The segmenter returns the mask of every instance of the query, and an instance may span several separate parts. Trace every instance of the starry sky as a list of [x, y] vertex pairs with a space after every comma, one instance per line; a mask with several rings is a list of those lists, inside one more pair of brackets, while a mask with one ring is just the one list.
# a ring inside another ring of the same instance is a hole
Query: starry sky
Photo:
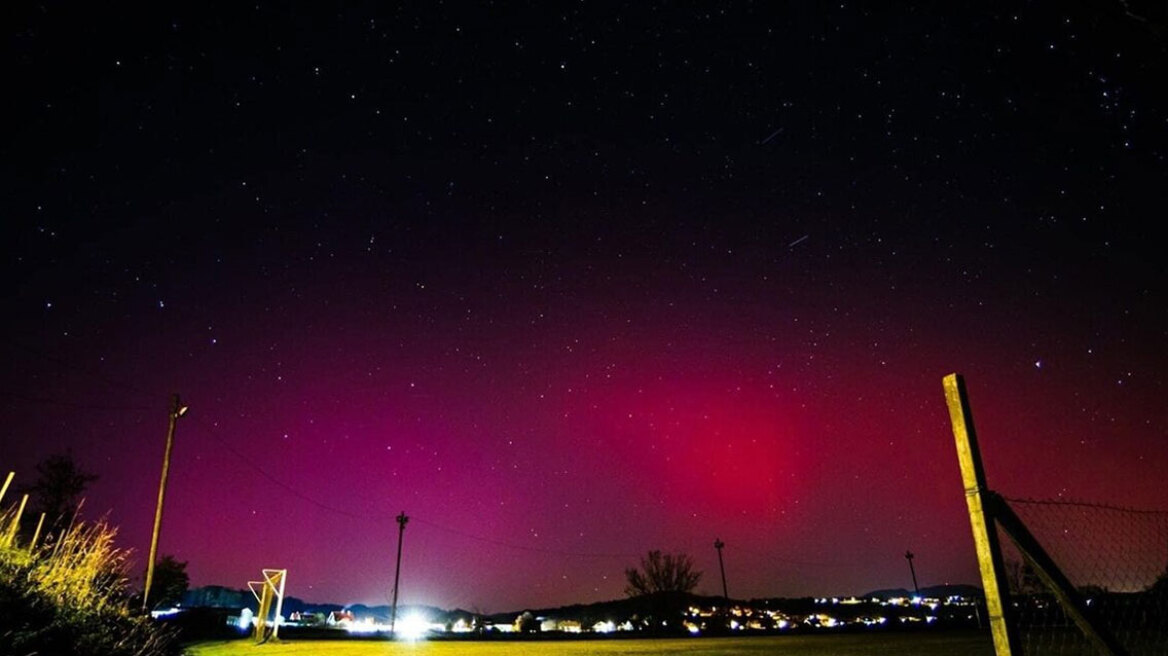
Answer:
[[732, 597], [830, 595], [912, 585], [903, 552], [911, 548], [921, 585], [979, 582], [941, 381], [951, 371], [966, 375], [991, 487], [1015, 497], [1078, 499], [1138, 508], [1168, 508], [1165, 385], [1168, 282], [1157, 228], [1168, 198], [1167, 21], [1138, 3], [906, 3], [894, 9], [845, 3], [322, 3], [260, 4], [126, 9], [80, 3], [19, 3], [7, 9], [2, 194], [4, 269], [0, 466], [30, 483], [36, 461], [65, 451], [101, 478], [86, 492], [85, 517], [108, 516], [144, 570], [172, 393], [191, 408], [178, 422], [160, 550], [187, 562], [192, 584], [242, 587], [265, 567], [288, 568], [288, 594], [315, 601], [386, 603], [392, 587], [398, 512], [409, 514], [402, 561], [401, 602], [494, 611], [621, 598], [624, 570], [650, 549], [688, 552], [706, 573], [698, 592], [720, 593], [714, 538], [722, 539]]

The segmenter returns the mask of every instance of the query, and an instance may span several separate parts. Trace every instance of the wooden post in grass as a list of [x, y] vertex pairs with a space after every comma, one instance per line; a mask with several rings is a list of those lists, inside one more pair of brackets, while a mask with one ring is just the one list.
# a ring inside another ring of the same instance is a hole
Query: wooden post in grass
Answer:
[[1021, 653], [1016, 635], [1010, 621], [1006, 596], [1006, 572], [993, 522], [993, 517], [987, 514], [985, 495], [988, 491], [969, 402], [963, 379], [959, 374], [951, 374], [942, 379], [958, 456], [988, 613], [996, 656], [1013, 656]]
[[14, 543], [29, 496], [28, 494], [24, 494], [19, 505], [17, 512], [10, 526], [7, 534], [4, 538], [4, 547], [11, 547]]
[[32, 552], [35, 548], [41, 532], [45, 518], [45, 514], [43, 511], [40, 515], [36, 529], [33, 536], [32, 540], [29, 545], [29, 551]]
[[9, 472], [6, 478], [2, 487], [0, 487], [0, 501], [1, 503], [7, 491], [14, 476], [14, 472]]

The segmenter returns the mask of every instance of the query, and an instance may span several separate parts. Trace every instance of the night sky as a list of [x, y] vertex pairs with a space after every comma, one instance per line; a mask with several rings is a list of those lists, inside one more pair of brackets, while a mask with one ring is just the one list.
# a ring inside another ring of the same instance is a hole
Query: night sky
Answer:
[[329, 3], [122, 10], [97, 3], [19, 3], [5, 10], [2, 206], [4, 310], [0, 396], [0, 469], [30, 484], [38, 460], [65, 451], [101, 478], [88, 489], [85, 517], [108, 515], [143, 571], [172, 393], [191, 408], [178, 424], [160, 551], [188, 562], [192, 584], [242, 587], [265, 567], [288, 568], [288, 594], [315, 601], [385, 603], [392, 588], [398, 512], [407, 512], [401, 602], [494, 611], [622, 598], [623, 570], [649, 549], [690, 552], [706, 574], [697, 591], [720, 594], [714, 538], [722, 538], [732, 597], [850, 594], [912, 584], [903, 554], [911, 548], [920, 584], [979, 583], [941, 379], [959, 371], [967, 380], [991, 486], [1011, 496], [1084, 500], [1137, 508], [1168, 508], [1167, 283], [1160, 229], [1168, 199], [1168, 21], [1134, 3], [931, 3], [892, 10], [845, 3], [783, 8], [771, 3]]

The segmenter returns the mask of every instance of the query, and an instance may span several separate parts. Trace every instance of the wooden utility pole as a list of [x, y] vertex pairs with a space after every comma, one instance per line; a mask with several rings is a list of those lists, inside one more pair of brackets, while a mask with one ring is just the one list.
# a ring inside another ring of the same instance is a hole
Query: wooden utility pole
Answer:
[[1006, 573], [992, 516], [987, 513], [986, 498], [988, 491], [969, 402], [963, 378], [957, 374], [951, 374], [942, 379], [958, 456], [986, 603], [996, 656], [1011, 656], [1021, 653], [1016, 635], [1009, 622], [1005, 585]]
[[716, 537], [714, 544], [716, 551], [717, 549], [724, 598], [728, 605], [729, 601], [723, 561], [722, 550], [726, 544]]
[[906, 550], [905, 557], [908, 562], [913, 583], [916, 597], [921, 597], [913, 563], [914, 554], [910, 550]]
[[725, 545], [718, 537], [714, 542], [714, 546], [718, 554], [719, 565], [723, 590], [723, 596], [725, 603], [725, 607], [723, 610], [723, 617], [725, 624], [724, 629], [729, 629], [729, 605], [730, 603], [727, 590], [726, 580], [723, 561], [722, 550]]
[[166, 488], [176, 424], [178, 418], [185, 414], [187, 407], [181, 405], [179, 394], [174, 394], [172, 400], [172, 406], [169, 413], [167, 436], [153, 528], [148, 560], [148, 566], [143, 594], [143, 611], [148, 610], [148, 601], [153, 579]]
[[399, 526], [399, 535], [395, 573], [395, 578], [391, 616], [391, 635], [396, 637], [396, 615], [398, 598], [400, 575], [400, 568], [403, 536], [405, 527], [409, 519], [403, 511], [395, 518]]

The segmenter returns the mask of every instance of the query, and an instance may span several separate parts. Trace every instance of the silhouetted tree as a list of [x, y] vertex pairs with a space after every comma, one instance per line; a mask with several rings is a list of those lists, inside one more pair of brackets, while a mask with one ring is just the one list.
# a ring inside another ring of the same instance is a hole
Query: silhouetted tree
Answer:
[[650, 620], [649, 625], [653, 631], [675, 632], [681, 630], [687, 600], [701, 578], [702, 572], [695, 569], [692, 558], [685, 553], [672, 554], [654, 550], [641, 559], [641, 568], [628, 568], [625, 572], [627, 584], [625, 593], [632, 597], [640, 597], [644, 603], [644, 608]]
[[472, 624], [472, 628], [475, 633], [480, 634], [486, 633], [491, 628], [491, 624], [483, 610], [476, 605], [471, 607]]
[[1166, 566], [1165, 570], [1149, 588], [1149, 592], [1164, 597], [1168, 597], [1168, 566]]
[[516, 628], [519, 633], [538, 633], [541, 629], [541, 623], [530, 611], [526, 611], [516, 620]]
[[674, 554], [664, 553], [658, 550], [648, 552], [647, 557], [641, 558], [641, 568], [629, 568], [625, 571], [627, 583], [626, 592], [629, 596], [651, 595], [658, 593], [690, 593], [696, 587], [703, 573], [696, 570], [691, 557], [685, 553]]
[[1027, 595], [1040, 594], [1046, 591], [1045, 585], [1041, 581], [1034, 569], [1029, 563], [1023, 560], [1011, 561], [1007, 566], [1007, 578], [1011, 593], [1021, 595]]
[[57, 533], [68, 525], [77, 509], [82, 495], [89, 485], [98, 480], [99, 476], [85, 471], [78, 466], [70, 453], [51, 455], [36, 465], [38, 477], [35, 483], [26, 489], [32, 501], [33, 516], [40, 512], [45, 512], [45, 532]]
[[181, 601], [189, 587], [189, 577], [186, 571], [187, 561], [177, 561], [172, 555], [165, 555], [156, 563], [150, 599], [154, 608], [171, 607]]

